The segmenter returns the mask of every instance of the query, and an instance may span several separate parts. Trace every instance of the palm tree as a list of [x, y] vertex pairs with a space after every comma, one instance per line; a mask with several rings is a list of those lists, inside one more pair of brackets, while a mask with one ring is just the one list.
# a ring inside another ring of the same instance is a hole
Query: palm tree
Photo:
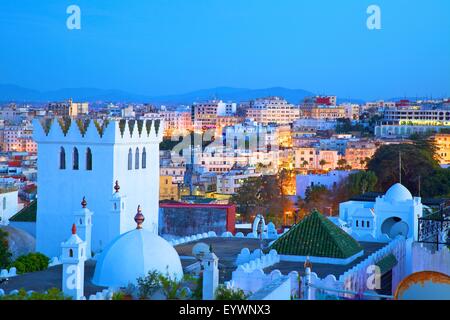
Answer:
[[343, 158], [341, 160], [340, 158], [337, 162], [338, 167], [341, 171], [342, 170], [346, 167], [347, 163], [347, 160]]
[[306, 167], [308, 165], [308, 161], [304, 160], [302, 163], [302, 167]]
[[321, 159], [319, 163], [321, 167], [322, 171], [323, 170], [323, 166], [327, 164], [327, 161], [325, 159]]

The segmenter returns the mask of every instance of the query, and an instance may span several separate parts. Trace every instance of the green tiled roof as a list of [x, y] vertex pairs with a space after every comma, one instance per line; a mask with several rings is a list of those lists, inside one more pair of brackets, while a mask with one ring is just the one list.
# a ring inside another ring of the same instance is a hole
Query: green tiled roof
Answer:
[[279, 254], [286, 255], [310, 256], [319, 257], [324, 257], [345, 259], [354, 255], [363, 250], [362, 246], [353, 238], [316, 210], [311, 213], [273, 243], [270, 249], [275, 249]]
[[9, 219], [10, 221], [21, 222], [36, 222], [37, 202], [37, 200], [33, 200], [29, 205], [25, 207]]
[[381, 274], [382, 274], [392, 269], [397, 263], [398, 262], [395, 256], [391, 253], [380, 260], [375, 264], [380, 268]]

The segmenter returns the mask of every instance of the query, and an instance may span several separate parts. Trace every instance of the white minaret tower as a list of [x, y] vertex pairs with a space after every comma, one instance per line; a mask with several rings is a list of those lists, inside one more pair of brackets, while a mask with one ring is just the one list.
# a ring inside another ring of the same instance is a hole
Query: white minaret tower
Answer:
[[210, 252], [206, 253], [203, 257], [201, 262], [203, 267], [203, 293], [202, 291], [203, 300], [214, 300], [217, 287], [218, 287], [219, 281], [218, 258], [210, 249]]
[[75, 213], [76, 229], [77, 229], [81, 239], [86, 242], [86, 255], [87, 259], [92, 258], [91, 249], [91, 244], [92, 222], [92, 217], [93, 213], [87, 207], [87, 202], [84, 196], [81, 203], [82, 209]]
[[115, 215], [115, 219], [111, 219], [111, 186], [118, 180], [122, 189], [126, 191], [126, 205], [135, 209], [139, 204], [147, 210], [147, 221], [149, 226], [158, 226], [159, 201], [159, 144], [162, 140], [164, 128], [164, 121], [160, 119], [131, 120], [121, 119], [87, 119], [83, 121], [79, 119], [55, 117], [34, 119], [33, 136], [38, 146], [38, 158], [37, 163], [40, 204], [37, 209], [36, 226], [36, 250], [50, 257], [58, 256], [60, 252], [59, 244], [66, 239], [64, 229], [73, 223], [73, 213], [79, 209], [79, 200], [85, 195], [89, 197], [89, 209], [94, 212], [96, 223], [92, 225], [92, 236], [91, 243], [92, 251], [98, 252], [119, 235], [134, 229], [133, 210], [122, 210], [120, 215]]
[[86, 258], [86, 244], [76, 233], [76, 225], [73, 223], [71, 237], [65, 242], [61, 243], [62, 253], [63, 274], [62, 281], [62, 290], [65, 295], [70, 296], [75, 300], [79, 300], [83, 296], [84, 288], [84, 265]]

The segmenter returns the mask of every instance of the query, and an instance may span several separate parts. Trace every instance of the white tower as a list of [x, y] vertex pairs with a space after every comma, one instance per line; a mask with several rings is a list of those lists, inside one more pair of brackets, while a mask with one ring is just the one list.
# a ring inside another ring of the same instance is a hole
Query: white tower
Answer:
[[70, 296], [75, 300], [79, 300], [83, 296], [84, 288], [84, 265], [86, 258], [86, 244], [76, 233], [76, 225], [73, 223], [71, 237], [65, 242], [61, 243], [62, 253], [63, 274], [62, 281], [62, 290], [65, 295]]
[[213, 252], [209, 252], [204, 255], [202, 259], [203, 273], [203, 293], [202, 291], [203, 300], [214, 300], [217, 287], [218, 287], [219, 281], [218, 258]]
[[95, 223], [92, 227], [92, 251], [97, 252], [101, 250], [112, 240], [119, 235], [135, 228], [133, 221], [133, 210], [125, 210], [115, 219], [111, 219], [111, 187], [117, 179], [127, 195], [127, 206], [134, 209], [140, 204], [146, 208], [149, 225], [158, 225], [159, 193], [159, 146], [163, 133], [163, 120], [86, 120], [66, 118], [55, 118], [43, 120], [35, 119], [33, 123], [34, 127], [34, 138], [38, 146], [38, 173], [39, 195], [36, 226], [36, 250], [51, 257], [59, 255], [58, 244], [65, 240], [64, 232], [73, 222], [73, 212], [79, 208], [78, 200], [85, 196], [90, 200], [90, 211], [95, 212]]
[[92, 217], [93, 213], [87, 207], [87, 202], [84, 196], [81, 203], [82, 208], [75, 213], [75, 220], [77, 229], [81, 239], [86, 242], [86, 255], [87, 259], [92, 257], [91, 243], [92, 225]]
[[109, 229], [110, 233], [116, 233], [120, 232], [120, 225], [121, 217], [125, 214], [126, 200], [126, 195], [122, 194], [120, 191], [119, 183], [116, 179], [114, 187], [114, 193], [113, 193], [110, 201], [111, 203], [111, 213], [108, 220]]

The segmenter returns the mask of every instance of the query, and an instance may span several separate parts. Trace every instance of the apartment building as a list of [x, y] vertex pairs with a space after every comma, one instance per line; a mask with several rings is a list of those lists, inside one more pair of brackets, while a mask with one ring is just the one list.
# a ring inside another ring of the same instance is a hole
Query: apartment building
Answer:
[[73, 102], [71, 98], [67, 101], [63, 102], [52, 102], [47, 105], [47, 110], [48, 112], [58, 116], [68, 116], [75, 117], [79, 115], [87, 115], [89, 111], [89, 106], [87, 102]]
[[186, 111], [181, 112], [177, 111], [160, 111], [159, 114], [164, 120], [164, 137], [170, 137], [175, 135], [179, 135], [183, 136], [188, 134], [193, 128], [191, 113], [192, 112]]
[[236, 168], [226, 173], [220, 174], [217, 177], [217, 193], [222, 194], [232, 195], [238, 192], [240, 188], [246, 179], [253, 177], [257, 177], [261, 175], [261, 173], [257, 173], [255, 167], [245, 167], [243, 168]]
[[304, 105], [300, 107], [304, 118], [318, 119], [329, 120], [334, 120], [348, 117], [347, 116], [347, 111], [345, 106], [341, 106], [315, 105], [311, 106], [307, 105]]
[[438, 123], [447, 122], [450, 126], [450, 108], [433, 109], [429, 108], [425, 108], [418, 106], [403, 108], [389, 108], [385, 109], [384, 114], [384, 121], [395, 121], [408, 123], [408, 122], [420, 124], [435, 122], [437, 126]]
[[320, 170], [331, 170], [337, 168], [337, 163], [339, 159], [338, 151], [334, 150], [322, 150], [316, 147], [300, 147], [294, 149], [294, 167], [297, 169]]
[[258, 99], [251, 103], [249, 108], [246, 111], [246, 118], [251, 119], [261, 124], [266, 125], [270, 123], [283, 124], [290, 124], [300, 117], [300, 111], [298, 107], [288, 103], [287, 101], [279, 97], [270, 97], [266, 98]]
[[235, 115], [237, 107], [236, 103], [228, 102], [224, 102], [220, 100], [211, 100], [213, 101], [201, 102], [197, 102], [193, 104], [194, 128], [196, 131], [200, 131], [209, 129], [216, 128], [217, 124], [217, 119], [219, 116], [222, 117], [231, 116]]
[[345, 159], [348, 165], [349, 165], [354, 169], [366, 169], [367, 165], [367, 160], [372, 158], [375, 153], [377, 149], [377, 145], [373, 142], [366, 140], [361, 140], [359, 141], [349, 141], [346, 147], [344, 159]]
[[433, 140], [437, 149], [436, 153], [438, 156], [438, 160], [441, 165], [446, 165], [450, 164], [450, 133], [441, 133], [433, 135]]
[[0, 142], [1, 150], [5, 152], [13, 151], [22, 152], [37, 153], [37, 146], [32, 137], [33, 132], [33, 128], [31, 124], [26, 122], [20, 125], [7, 125], [0, 129]]

